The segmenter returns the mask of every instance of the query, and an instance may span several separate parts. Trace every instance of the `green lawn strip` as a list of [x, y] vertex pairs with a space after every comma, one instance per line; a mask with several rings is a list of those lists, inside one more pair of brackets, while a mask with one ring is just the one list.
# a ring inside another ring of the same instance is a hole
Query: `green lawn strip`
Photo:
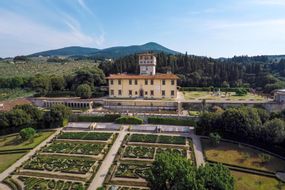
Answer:
[[0, 151], [15, 150], [32, 149], [34, 148], [43, 141], [45, 140], [56, 131], [52, 130], [50, 131], [42, 131], [38, 132], [37, 136], [31, 141], [29, 140], [23, 142], [20, 138], [18, 134], [14, 134], [0, 137]]
[[281, 159], [271, 155], [271, 159], [269, 161], [265, 162], [262, 161], [259, 155], [260, 155], [264, 152], [251, 148], [243, 146], [240, 146], [234, 143], [222, 142], [217, 146], [215, 147], [210, 145], [208, 140], [206, 139], [201, 139], [202, 144], [203, 148], [204, 154], [207, 160], [215, 162], [218, 162], [231, 165], [234, 166], [238, 166], [246, 168], [267, 171], [272, 172], [281, 171], [285, 171], [285, 161]]
[[267, 177], [265, 176], [252, 174], [243, 172], [235, 171], [231, 170], [231, 173], [234, 178], [235, 182], [235, 189], [238, 190], [281, 190], [285, 190], [285, 185], [283, 184], [275, 178], [271, 177]]
[[2, 173], [4, 171], [13, 164], [27, 153], [28, 152], [23, 152], [19, 153], [12, 153], [4, 154], [0, 154], [0, 173]]

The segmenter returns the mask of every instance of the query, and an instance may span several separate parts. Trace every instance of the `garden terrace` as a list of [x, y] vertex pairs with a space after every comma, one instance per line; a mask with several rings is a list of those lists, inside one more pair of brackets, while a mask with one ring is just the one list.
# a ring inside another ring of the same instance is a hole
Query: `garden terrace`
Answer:
[[109, 140], [113, 133], [95, 132], [65, 132], [61, 134], [56, 138], [61, 139], [66, 139], [83, 140], [94, 140], [105, 141]]
[[[201, 139], [202, 144], [204, 151], [205, 156], [208, 161], [218, 162], [234, 166], [237, 166], [257, 170], [265, 171], [274, 173], [278, 171], [285, 171], [285, 161], [272, 155], [269, 155], [259, 150], [238, 144], [227, 142], [222, 141], [218, 146], [211, 146], [208, 139]], [[267, 158], [263, 155], [268, 155], [269, 157]]]

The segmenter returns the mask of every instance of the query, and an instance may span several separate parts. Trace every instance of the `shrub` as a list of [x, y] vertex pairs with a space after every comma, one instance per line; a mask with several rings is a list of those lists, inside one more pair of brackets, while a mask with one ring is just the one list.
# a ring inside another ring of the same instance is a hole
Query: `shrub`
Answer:
[[186, 119], [167, 118], [151, 117], [148, 118], [148, 123], [153, 124], [157, 124], [172, 125], [189, 126], [195, 126], [196, 124], [196, 122], [194, 120]]
[[36, 132], [34, 128], [28, 127], [30, 128], [25, 128], [20, 131], [20, 133], [19, 133], [22, 139], [23, 140], [27, 140], [31, 139], [35, 136]]
[[260, 154], [259, 155], [260, 160], [261, 158], [262, 163], [264, 163], [264, 164], [270, 161], [271, 160], [271, 156], [268, 154], [262, 153]]
[[221, 136], [217, 133], [211, 133], [209, 134], [210, 140], [211, 145], [216, 146], [220, 144]]
[[73, 116], [69, 119], [72, 121], [75, 122], [115, 122], [116, 119], [120, 117], [120, 115], [118, 114], [108, 114], [103, 116], [87, 115], [71, 115]]
[[131, 116], [124, 116], [117, 118], [115, 121], [115, 123], [120, 124], [142, 124], [143, 122], [143, 120], [139, 118]]

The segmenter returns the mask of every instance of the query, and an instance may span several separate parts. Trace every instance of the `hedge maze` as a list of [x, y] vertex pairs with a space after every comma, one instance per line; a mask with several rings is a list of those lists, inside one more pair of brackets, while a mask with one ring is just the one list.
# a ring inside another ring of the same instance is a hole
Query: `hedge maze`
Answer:
[[194, 161], [194, 158], [192, 150], [192, 144], [191, 140], [183, 136], [175, 135], [151, 134], [142, 134], [136, 133], [127, 135], [109, 172], [109, 174], [106, 178], [104, 183], [108, 190], [114, 185], [120, 189], [148, 189], [147, 183], [146, 179], [148, 175], [148, 172], [156, 156], [160, 153], [166, 151], [175, 154], [179, 154], [188, 158]]
[[34, 155], [20, 167], [15, 170], [12, 175], [5, 179], [4, 182], [14, 190], [22, 189], [27, 190], [47, 190], [51, 189], [56, 190], [86, 190], [99, 168], [102, 161], [112, 145], [117, 135], [116, 133], [92, 132], [65, 132], [60, 134]]

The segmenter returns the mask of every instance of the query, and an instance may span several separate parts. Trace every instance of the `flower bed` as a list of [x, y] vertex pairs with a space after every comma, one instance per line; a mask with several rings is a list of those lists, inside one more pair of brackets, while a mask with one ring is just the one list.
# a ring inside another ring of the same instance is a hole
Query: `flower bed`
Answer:
[[35, 170], [49, 171], [50, 172], [57, 171], [69, 173], [85, 174], [88, 172], [95, 162], [95, 161], [80, 158], [62, 157], [56, 156], [58, 157], [50, 156], [45, 156], [41, 155], [43, 156], [36, 156], [24, 165], [24, 169]]
[[169, 144], [174, 144], [185, 145], [186, 142], [185, 137], [177, 136], [161, 136], [163, 135], [159, 136], [158, 141], [158, 143]]
[[148, 166], [142, 165], [124, 164], [120, 164], [117, 168], [117, 170], [115, 174], [116, 177], [136, 178], [142, 178], [146, 179], [148, 176], [148, 171], [150, 167]]
[[182, 149], [172, 148], [157, 148], [156, 154], [163, 153], [161, 152], [166, 152], [176, 154], [178, 154], [185, 157], [187, 156], [187, 154], [186, 150]]
[[123, 155], [124, 157], [128, 158], [132, 158], [149, 159], [153, 159], [154, 157], [155, 148], [151, 147], [137, 146], [127, 146]]
[[83, 137], [84, 137], [89, 133], [85, 132], [65, 132], [61, 134], [56, 138], [61, 139], [83, 139]]
[[23, 182], [25, 186], [25, 190], [36, 190], [45, 189], [64, 190], [84, 190], [86, 189], [82, 183], [78, 182], [67, 181], [50, 179], [39, 178], [31, 177], [27, 177], [21, 176], [17, 178]]
[[135, 134], [131, 135], [131, 136], [129, 140], [129, 142], [137, 142], [152, 143], [156, 143], [158, 136], [156, 135], [150, 135], [138, 134]]

